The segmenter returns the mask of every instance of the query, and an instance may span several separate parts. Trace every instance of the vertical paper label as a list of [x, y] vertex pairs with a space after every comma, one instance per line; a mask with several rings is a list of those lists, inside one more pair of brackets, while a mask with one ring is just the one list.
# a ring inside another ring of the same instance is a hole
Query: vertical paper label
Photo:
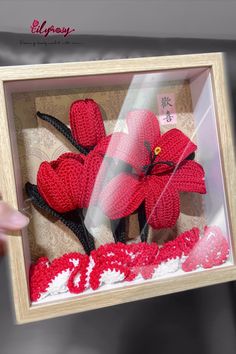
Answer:
[[175, 94], [173, 93], [161, 94], [157, 95], [158, 106], [159, 116], [159, 121], [161, 125], [176, 124], [177, 122], [177, 118], [175, 100]]

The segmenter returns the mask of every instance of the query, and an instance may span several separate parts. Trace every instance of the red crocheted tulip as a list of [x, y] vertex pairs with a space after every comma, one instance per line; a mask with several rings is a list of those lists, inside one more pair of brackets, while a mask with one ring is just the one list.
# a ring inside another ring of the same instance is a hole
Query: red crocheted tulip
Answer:
[[184, 159], [196, 150], [196, 145], [191, 142], [187, 136], [177, 129], [173, 129], [160, 136], [159, 124], [157, 118], [153, 113], [146, 110], [139, 110], [128, 113], [127, 124], [129, 133], [117, 133], [113, 134], [110, 144], [107, 150], [106, 154], [111, 157], [120, 159], [132, 166], [135, 173], [121, 173], [112, 179], [103, 190], [100, 196], [99, 204], [107, 216], [112, 219], [122, 218], [131, 214], [145, 201], [146, 214], [148, 223], [154, 228], [165, 228], [174, 226], [180, 213], [179, 191], [184, 191], [202, 193], [206, 193], [203, 168], [197, 162]]
[[70, 152], [63, 154], [56, 160], [49, 163], [45, 161], [40, 165], [37, 176], [37, 184], [39, 192], [49, 206], [58, 212], [63, 213], [79, 208], [88, 208], [90, 201], [92, 195], [94, 204], [100, 192], [104, 174], [101, 172], [105, 170], [106, 163], [102, 160], [109, 143], [110, 137], [109, 137], [102, 138], [95, 148], [87, 156]]
[[70, 110], [70, 124], [73, 136], [78, 143], [85, 147], [90, 147], [94, 146], [106, 135], [102, 117], [99, 106], [94, 100], [90, 99], [86, 99], [84, 100], [78, 100], [72, 103]]
[[81, 154], [67, 153], [62, 155], [56, 160], [49, 163], [45, 161], [40, 165], [37, 176], [37, 184], [39, 192], [49, 206], [58, 212], [66, 212], [80, 207], [81, 203], [81, 196], [82, 194], [80, 177], [82, 172], [84, 161]]

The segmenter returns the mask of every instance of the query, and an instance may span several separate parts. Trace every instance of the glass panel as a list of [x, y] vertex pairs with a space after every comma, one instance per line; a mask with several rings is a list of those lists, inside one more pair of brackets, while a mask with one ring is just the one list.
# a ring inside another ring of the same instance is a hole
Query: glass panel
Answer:
[[30, 274], [31, 301], [35, 304], [74, 296], [150, 282], [214, 268], [232, 265], [231, 238], [229, 229], [211, 78], [211, 71], [207, 68], [196, 68], [191, 70], [103, 75], [61, 79], [31, 80], [7, 84], [6, 92], [9, 98], [8, 113], [14, 125], [11, 138], [15, 153], [14, 159], [19, 201], [23, 211], [30, 215], [31, 221], [24, 239], [29, 248], [32, 262]]

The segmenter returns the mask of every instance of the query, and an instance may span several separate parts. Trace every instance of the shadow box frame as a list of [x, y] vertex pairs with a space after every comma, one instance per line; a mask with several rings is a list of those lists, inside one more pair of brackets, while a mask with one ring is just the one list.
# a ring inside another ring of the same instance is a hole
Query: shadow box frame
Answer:
[[236, 222], [233, 218], [236, 214], [236, 200], [235, 193], [236, 175], [234, 151], [233, 130], [231, 111], [228, 99], [227, 81], [225, 72], [224, 57], [223, 53], [205, 53], [201, 54], [125, 59], [83, 62], [0, 67], [0, 129], [1, 133], [0, 146], [0, 159], [2, 168], [0, 170], [0, 185], [3, 199], [15, 208], [19, 209], [19, 199], [17, 193], [17, 182], [14, 169], [14, 151], [12, 144], [10, 130], [14, 129], [9, 122], [9, 98], [6, 91], [6, 85], [14, 81], [22, 83], [26, 80], [35, 80], [36, 85], [42, 79], [47, 79], [94, 75], [145, 72], [208, 67], [211, 73], [216, 117], [216, 123], [219, 142], [225, 192], [228, 209], [228, 215], [232, 238], [233, 264], [226, 267], [213, 269], [203, 272], [198, 272], [141, 284], [85, 295], [47, 303], [37, 304], [32, 306], [29, 298], [28, 273], [29, 256], [23, 241], [23, 232], [16, 232], [9, 234], [7, 243], [9, 263], [13, 293], [13, 298], [17, 323], [21, 324], [80, 312], [172, 293], [224, 282], [236, 280]]

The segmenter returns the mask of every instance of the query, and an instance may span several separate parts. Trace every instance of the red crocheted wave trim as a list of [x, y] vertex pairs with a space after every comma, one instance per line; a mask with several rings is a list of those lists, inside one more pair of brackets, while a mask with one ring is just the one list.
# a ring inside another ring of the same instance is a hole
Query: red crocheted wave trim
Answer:
[[[81, 275], [79, 285], [80, 292], [85, 291], [86, 279], [86, 271], [89, 261], [88, 257], [89, 256], [74, 252], [72, 253], [66, 254], [59, 258], [54, 259], [51, 263], [47, 257], [40, 257], [35, 264], [32, 264], [30, 268], [29, 278], [30, 280], [30, 296], [32, 301], [36, 301], [40, 298], [41, 294], [45, 293], [50, 286], [56, 279], [61, 273], [68, 271], [71, 275], [76, 268], [77, 274], [80, 270]], [[71, 283], [72, 290], [73, 288]]]
[[30, 295], [32, 301], [36, 301], [50, 294], [55, 294], [67, 291], [78, 294], [89, 288], [96, 290], [103, 284], [112, 283], [123, 281], [131, 281], [139, 277], [143, 279], [149, 279], [158, 277], [155, 272], [172, 260], [178, 260], [180, 268], [186, 272], [194, 270], [198, 267], [207, 268], [222, 264], [226, 261], [229, 255], [229, 244], [218, 227], [206, 227], [204, 236], [199, 238], [199, 228], [194, 228], [183, 233], [174, 240], [166, 243], [162, 246], [159, 246], [155, 243], [140, 243], [124, 244], [122, 243], [102, 245], [89, 256], [78, 253], [72, 253], [66, 254], [59, 258], [55, 259], [51, 262], [47, 258], [43, 257], [39, 258], [37, 262], [31, 266], [30, 273]]
[[213, 266], [218, 266], [222, 264], [226, 261], [229, 256], [229, 246], [228, 242], [226, 238], [223, 234], [220, 228], [216, 226], [208, 227], [206, 226], [204, 230], [204, 235], [192, 250], [188, 257], [182, 265], [182, 269], [187, 272], [195, 270], [200, 267], [205, 269], [215, 267]]

